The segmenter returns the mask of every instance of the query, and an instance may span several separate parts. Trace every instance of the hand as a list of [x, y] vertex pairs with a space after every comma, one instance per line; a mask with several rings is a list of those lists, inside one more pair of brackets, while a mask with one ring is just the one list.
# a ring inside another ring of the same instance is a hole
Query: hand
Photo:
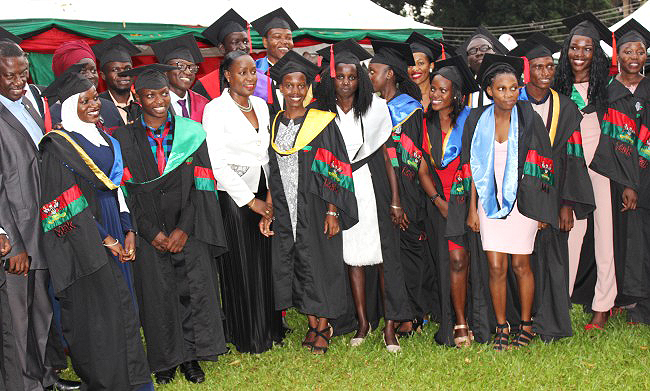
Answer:
[[448, 216], [448, 202], [439, 197], [438, 196], [434, 202], [435, 205], [438, 209], [442, 216], [446, 219]]
[[167, 252], [169, 238], [162, 232], [159, 232], [151, 243], [158, 251], [163, 253]]
[[251, 210], [263, 217], [271, 219], [273, 216], [273, 206], [262, 200], [254, 198], [248, 204]]
[[0, 256], [4, 256], [10, 252], [12, 247], [9, 240], [8, 236], [5, 234], [0, 234]]
[[[399, 203], [395, 203], [393, 202], [389, 208], [390, 209], [389, 211], [391, 219], [394, 225], [399, 226], [401, 223], [403, 219], [404, 213], [402, 208]], [[399, 208], [394, 208], [397, 207]]]
[[16, 275], [22, 274], [26, 276], [29, 270], [29, 260], [28, 255], [25, 251], [14, 256], [9, 259], [10, 264], [8, 272], [14, 274], [18, 274]]
[[274, 233], [271, 229], [270, 227], [272, 223], [273, 219], [268, 219], [263, 217], [262, 219], [261, 217], [259, 224], [260, 233], [266, 237], [270, 237], [274, 235]]
[[123, 262], [130, 261], [134, 261], [136, 257], [135, 244], [135, 233], [130, 231], [126, 234], [125, 238], [122, 258]]
[[400, 222], [400, 228], [403, 230], [401, 231], [405, 231], [407, 230], [410, 223], [410, 221], [408, 218], [407, 214], [404, 212], [402, 216], [402, 220]]
[[121, 244], [116, 239], [109, 235], [103, 240], [103, 244], [109, 249], [113, 256], [117, 257], [119, 261], [124, 262], [123, 256], [124, 254], [124, 250]]
[[188, 239], [188, 235], [183, 231], [177, 228], [170, 234], [168, 239], [167, 250], [172, 253], [178, 253], [182, 251]]
[[543, 222], [538, 222], [538, 230], [540, 230], [540, 231], [548, 227], [548, 224]]
[[563, 205], [560, 210], [559, 217], [559, 229], [562, 231], [569, 232], [573, 228], [574, 224], [574, 217], [573, 210], [572, 206], [568, 205]]
[[622, 195], [622, 203], [623, 207], [620, 212], [623, 212], [629, 210], [635, 210], [637, 205], [637, 200], [638, 196], [636, 191], [630, 188], [625, 188]]
[[475, 210], [470, 209], [466, 222], [466, 223], [470, 228], [473, 232], [480, 232], [480, 222], [478, 214]]
[[326, 215], [324, 226], [324, 234], [326, 234], [328, 238], [329, 239], [330, 239], [335, 236], [340, 232], [340, 228], [339, 224], [338, 217], [330, 215]]

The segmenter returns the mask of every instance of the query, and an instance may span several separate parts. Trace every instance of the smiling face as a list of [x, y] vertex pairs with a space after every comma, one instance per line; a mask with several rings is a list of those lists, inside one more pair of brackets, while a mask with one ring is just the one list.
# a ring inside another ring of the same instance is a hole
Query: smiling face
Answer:
[[429, 83], [429, 73], [431, 72], [432, 64], [427, 56], [424, 53], [418, 52], [413, 53], [415, 64], [416, 65], [408, 67], [408, 74], [412, 81], [419, 85], [425, 83]]
[[8, 57], [0, 58], [0, 94], [8, 99], [12, 101], [16, 101], [22, 98], [24, 89], [29, 75], [29, 64], [25, 56], [18, 57]]
[[166, 118], [171, 100], [168, 87], [164, 87], [156, 90], [148, 89], [140, 89], [137, 93], [144, 114], [154, 118]]
[[352, 64], [345, 64], [341, 63], [336, 65], [336, 77], [334, 80], [335, 92], [338, 99], [345, 99], [355, 95], [358, 88], [358, 74], [356, 65]]
[[368, 69], [368, 73], [375, 92], [381, 91], [386, 85], [393, 74], [392, 69], [388, 65], [376, 63], [370, 63]]
[[283, 76], [282, 81], [279, 88], [285, 100], [287, 109], [292, 108], [300, 108], [303, 106], [303, 102], [307, 94], [308, 88], [305, 75], [301, 72], [292, 72]]
[[431, 82], [431, 91], [430, 98], [431, 108], [435, 111], [440, 111], [448, 108], [452, 105], [453, 97], [453, 86], [451, 81], [445, 78], [441, 75], [435, 75]]
[[186, 91], [191, 88], [197, 74], [191, 71], [191, 69], [196, 67], [196, 64], [183, 59], [172, 59], [167, 62], [168, 65], [184, 68], [184, 70], [176, 69], [166, 72], [167, 77], [168, 77], [171, 89], [180, 97], [184, 96]]
[[130, 88], [133, 82], [133, 78], [130, 76], [118, 76], [120, 72], [132, 69], [132, 64], [129, 62], [108, 62], [101, 68], [103, 69], [100, 73], [101, 78], [106, 82], [108, 89], [120, 93], [126, 93]]
[[580, 72], [589, 71], [593, 58], [594, 46], [592, 38], [575, 34], [571, 39], [569, 46], [568, 55], [569, 62], [574, 73]]
[[471, 70], [476, 74], [480, 68], [481, 64], [486, 53], [494, 54], [495, 52], [491, 43], [487, 40], [481, 37], [477, 37], [470, 41], [467, 48], [467, 54], [468, 64]]
[[77, 106], [77, 114], [80, 120], [87, 123], [95, 123], [99, 120], [100, 116], [100, 112], [101, 104], [98, 94], [94, 86], [89, 89], [79, 94]]
[[282, 28], [272, 28], [267, 33], [265, 37], [263, 37], [263, 44], [266, 49], [267, 47], [267, 55], [269, 60], [274, 64], [285, 55], [288, 51], [293, 49], [294, 45], [291, 30]]
[[627, 42], [618, 49], [618, 59], [621, 67], [621, 71], [628, 74], [637, 74], [641, 72], [647, 58], [647, 51], [645, 45], [640, 42]]
[[246, 32], [242, 31], [243, 32], [234, 32], [227, 35], [224, 39], [221, 45], [225, 53], [226, 54], [231, 52], [237, 50], [243, 51], [247, 53], [249, 52], [249, 43], [248, 36]]
[[530, 74], [530, 84], [540, 89], [545, 90], [550, 88], [555, 72], [555, 65], [552, 57], [542, 57], [529, 60]]
[[231, 92], [232, 92], [238, 95], [247, 97], [253, 95], [257, 80], [257, 74], [254, 60], [249, 55], [242, 55], [235, 59], [224, 73], [224, 75], [229, 84]]
[[508, 73], [502, 73], [495, 76], [490, 86], [487, 87], [487, 93], [492, 96], [495, 106], [504, 111], [511, 110], [515, 105], [518, 99], [519, 93], [519, 87], [517, 79], [514, 74]]

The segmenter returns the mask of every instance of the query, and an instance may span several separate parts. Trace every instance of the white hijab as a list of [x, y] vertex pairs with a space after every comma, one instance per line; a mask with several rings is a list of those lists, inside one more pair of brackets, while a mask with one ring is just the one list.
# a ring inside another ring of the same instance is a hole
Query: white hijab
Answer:
[[104, 138], [100, 135], [100, 131], [94, 123], [83, 122], [79, 117], [77, 113], [77, 110], [80, 93], [71, 96], [62, 103], [61, 112], [61, 119], [63, 128], [68, 131], [77, 133], [81, 135], [94, 145], [98, 147], [103, 145], [108, 147], [108, 144]]

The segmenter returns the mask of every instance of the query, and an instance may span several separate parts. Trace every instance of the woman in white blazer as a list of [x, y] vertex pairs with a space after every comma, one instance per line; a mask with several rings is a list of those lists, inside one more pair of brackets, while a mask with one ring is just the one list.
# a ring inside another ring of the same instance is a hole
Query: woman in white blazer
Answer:
[[217, 185], [229, 250], [219, 262], [220, 268], [223, 310], [226, 317], [225, 325], [228, 340], [241, 352], [261, 353], [271, 348], [274, 342], [281, 342], [284, 334], [280, 312], [275, 311], [271, 270], [271, 240], [261, 235], [258, 226], [261, 217], [272, 219], [273, 206], [266, 202], [267, 188], [269, 133], [269, 114], [266, 102], [253, 94], [257, 79], [254, 61], [249, 55], [241, 51], [227, 53], [222, 62], [221, 71], [226, 79], [227, 89], [204, 108], [203, 125], [207, 135], [207, 144]]

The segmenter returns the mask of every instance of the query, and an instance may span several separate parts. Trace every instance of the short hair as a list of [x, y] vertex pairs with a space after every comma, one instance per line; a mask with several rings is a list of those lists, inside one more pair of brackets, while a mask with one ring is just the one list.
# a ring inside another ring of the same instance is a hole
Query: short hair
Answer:
[[19, 45], [14, 42], [7, 39], [0, 39], [0, 58], [19, 57], [26, 57], [26, 54]]

